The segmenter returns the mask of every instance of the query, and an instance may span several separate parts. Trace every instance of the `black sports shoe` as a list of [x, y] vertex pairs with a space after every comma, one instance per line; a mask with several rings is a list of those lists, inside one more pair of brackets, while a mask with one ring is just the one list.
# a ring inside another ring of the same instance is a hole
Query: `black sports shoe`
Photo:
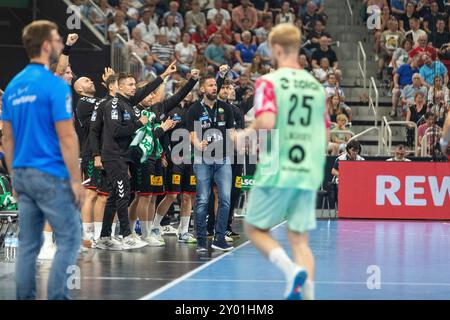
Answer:
[[227, 230], [225, 234], [227, 236], [231, 238], [240, 238], [240, 234], [239, 234], [235, 232], [231, 229], [229, 230]]
[[198, 239], [197, 242], [197, 247], [196, 251], [199, 253], [203, 252], [207, 252], [208, 251], [207, 247], [206, 240], [202, 239]]
[[234, 249], [234, 247], [229, 245], [225, 240], [225, 239], [221, 238], [223, 239], [215, 239], [211, 247], [216, 250], [225, 251], [230, 251]]

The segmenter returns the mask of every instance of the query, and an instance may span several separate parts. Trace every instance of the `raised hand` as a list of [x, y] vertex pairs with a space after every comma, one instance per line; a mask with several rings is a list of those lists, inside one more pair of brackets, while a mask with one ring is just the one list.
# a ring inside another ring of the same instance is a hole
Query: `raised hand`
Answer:
[[71, 46], [73, 46], [77, 41], [79, 37], [78, 34], [74, 33], [73, 34], [69, 34], [67, 38], [66, 45]]
[[192, 69], [191, 71], [191, 75], [194, 80], [198, 80], [200, 76], [200, 70], [196, 69]]

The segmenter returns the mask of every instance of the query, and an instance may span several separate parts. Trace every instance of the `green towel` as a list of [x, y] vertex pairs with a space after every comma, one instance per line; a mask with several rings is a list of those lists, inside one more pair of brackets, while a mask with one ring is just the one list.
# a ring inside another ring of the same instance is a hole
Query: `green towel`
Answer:
[[155, 149], [156, 160], [160, 158], [163, 151], [163, 149], [159, 140], [154, 138], [153, 131], [160, 127], [160, 124], [153, 122], [156, 116], [153, 112], [147, 111], [142, 111], [142, 116], [146, 116], [149, 118], [149, 122], [144, 126], [139, 129], [135, 132], [135, 137], [129, 147], [136, 147], [140, 150], [142, 155], [140, 159], [140, 163], [147, 161]]

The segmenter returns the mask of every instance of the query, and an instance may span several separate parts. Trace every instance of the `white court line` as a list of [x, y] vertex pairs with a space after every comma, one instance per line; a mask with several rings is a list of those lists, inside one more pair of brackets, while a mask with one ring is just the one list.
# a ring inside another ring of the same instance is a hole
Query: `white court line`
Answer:
[[[216, 262], [233, 253], [251, 242], [248, 240], [231, 251], [221, 255], [204, 264], [193, 270], [178, 278], [158, 289], [140, 298], [139, 300], [149, 300], [164, 292], [185, 280], [191, 277], [197, 273], [205, 269]], [[287, 222], [283, 222], [276, 226], [271, 229], [271, 232], [277, 228], [286, 223]]]
[[157, 263], [165, 263], [182, 264], [202, 264], [205, 262], [203, 261], [157, 261]]

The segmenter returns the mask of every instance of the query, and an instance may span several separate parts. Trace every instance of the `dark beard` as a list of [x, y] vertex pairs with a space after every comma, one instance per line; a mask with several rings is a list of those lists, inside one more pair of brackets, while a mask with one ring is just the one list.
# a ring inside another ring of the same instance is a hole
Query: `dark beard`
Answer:
[[211, 94], [205, 93], [205, 97], [206, 96], [208, 100], [213, 101], [215, 101], [217, 98], [217, 94]]

